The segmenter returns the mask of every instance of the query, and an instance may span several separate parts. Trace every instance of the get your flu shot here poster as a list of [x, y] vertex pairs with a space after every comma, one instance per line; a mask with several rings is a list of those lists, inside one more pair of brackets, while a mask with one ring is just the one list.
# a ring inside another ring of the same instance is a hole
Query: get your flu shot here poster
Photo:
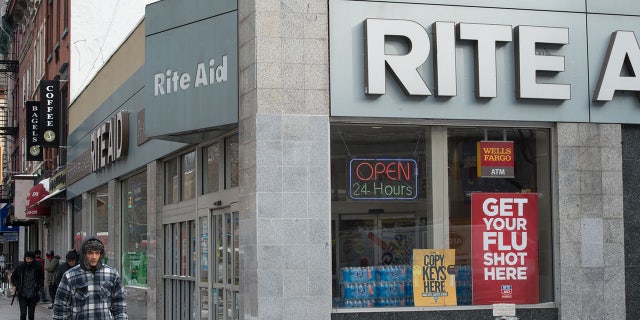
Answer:
[[539, 302], [538, 245], [538, 195], [534, 193], [473, 193], [471, 197], [472, 213], [472, 254], [473, 304], [482, 305], [500, 303], [534, 304]]

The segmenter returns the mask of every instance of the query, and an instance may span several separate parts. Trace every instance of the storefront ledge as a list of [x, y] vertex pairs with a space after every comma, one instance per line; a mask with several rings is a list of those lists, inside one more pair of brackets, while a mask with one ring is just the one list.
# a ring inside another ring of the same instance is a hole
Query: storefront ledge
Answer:
[[140, 287], [126, 285], [124, 286], [127, 292], [127, 300], [130, 301], [143, 301], [147, 300], [148, 290], [148, 288]]
[[[356, 308], [333, 308], [331, 320], [361, 320], [376, 319], [374, 320], [399, 319], [407, 320], [416, 319], [422, 319], [428, 311], [430, 320], [448, 320], [452, 319], [461, 320], [494, 319], [493, 315], [492, 306], [462, 306], [440, 307], [412, 307]], [[552, 302], [548, 303], [525, 305], [517, 305], [516, 311], [516, 315], [519, 320], [532, 320], [537, 319], [554, 320], [558, 320], [558, 312], [556, 304]]]
[[144, 291], [148, 290], [148, 287], [139, 286], [131, 285], [124, 285], [125, 289], [140, 290], [144, 290]]

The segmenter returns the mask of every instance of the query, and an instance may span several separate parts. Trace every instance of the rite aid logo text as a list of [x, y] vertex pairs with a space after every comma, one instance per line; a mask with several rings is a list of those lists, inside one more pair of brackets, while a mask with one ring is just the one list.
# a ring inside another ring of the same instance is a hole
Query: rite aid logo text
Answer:
[[169, 94], [190, 89], [192, 85], [195, 88], [212, 85], [217, 83], [226, 82], [228, 77], [227, 69], [227, 56], [223, 55], [220, 62], [216, 62], [213, 58], [206, 63], [202, 62], [197, 64], [193, 72], [167, 69], [166, 71], [154, 74], [154, 96]]
[[[497, 94], [496, 50], [501, 50], [502, 44], [513, 41], [515, 49], [515, 89], [518, 98], [535, 99], [570, 100], [571, 96], [571, 84], [561, 83], [541, 83], [538, 77], [539, 73], [559, 73], [565, 71], [565, 57], [558, 55], [541, 55], [536, 52], [538, 45], [544, 44], [559, 47], [569, 45], [569, 28], [538, 26], [517, 26], [513, 28], [509, 25], [439, 22], [433, 24], [433, 42], [424, 26], [414, 21], [385, 19], [364, 19], [365, 53], [365, 69], [366, 93], [372, 95], [384, 95], [386, 91], [385, 84], [385, 73], [387, 67], [407, 94], [415, 96], [431, 96], [451, 97], [457, 95], [456, 44], [458, 40], [475, 42], [475, 90], [477, 98], [495, 98]], [[593, 101], [611, 101], [616, 90], [636, 91], [640, 93], [640, 50], [633, 31], [614, 31], [611, 36], [606, 56], [593, 97]], [[408, 42], [408, 51], [404, 55], [385, 53], [385, 41], [390, 37], [402, 37]], [[433, 53], [435, 93], [429, 89], [417, 69], [426, 62]]]

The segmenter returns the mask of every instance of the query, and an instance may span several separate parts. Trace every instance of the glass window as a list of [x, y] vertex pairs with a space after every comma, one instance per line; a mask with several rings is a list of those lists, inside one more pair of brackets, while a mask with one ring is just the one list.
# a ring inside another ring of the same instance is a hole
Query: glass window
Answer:
[[331, 128], [331, 163], [332, 233], [334, 273], [333, 292], [335, 307], [354, 308], [409, 306], [489, 305], [495, 303], [533, 304], [553, 301], [551, 227], [550, 130], [545, 128], [506, 128], [333, 124]]
[[182, 200], [192, 199], [195, 197], [196, 175], [195, 169], [196, 165], [196, 160], [195, 150], [182, 156], [181, 160], [182, 184]]
[[239, 184], [239, 137], [237, 133], [225, 140], [225, 151], [226, 165], [225, 169], [227, 181], [226, 182], [227, 189], [237, 187]]
[[165, 163], [165, 204], [169, 204], [176, 203], [180, 200], [179, 197], [179, 189], [178, 162], [178, 158], [173, 158]]
[[[94, 209], [93, 213], [94, 225], [93, 225], [95, 234], [104, 244], [105, 248], [105, 252], [109, 252], [111, 250], [110, 248], [108, 228], [109, 227], [108, 210], [110, 206], [108, 190], [107, 185], [98, 189], [94, 194]], [[109, 264], [107, 256], [105, 257], [105, 263]]]
[[146, 173], [141, 173], [125, 180], [122, 184], [122, 193], [124, 198], [122, 202], [123, 206], [122, 210], [123, 214], [122, 251], [122, 280], [124, 285], [138, 286], [143, 287], [147, 286], [147, 252], [149, 244], [147, 218], [147, 178]]
[[82, 198], [83, 197], [79, 196], [74, 198], [72, 202], [73, 208], [72, 207], [73, 215], [72, 225], [73, 235], [73, 248], [80, 252], [81, 245], [85, 238], [87, 233], [86, 230], [83, 230], [82, 223], [83, 219], [82, 208]]
[[197, 240], [196, 225], [195, 220], [188, 221], [189, 235], [190, 240], [189, 245], [189, 276], [195, 277], [196, 273], [196, 268], [197, 268], [196, 264], [197, 244]]
[[208, 217], [200, 217], [200, 254], [201, 258], [200, 271], [200, 281], [204, 282], [208, 282], [209, 272], [209, 234]]
[[188, 272], [188, 262], [190, 254], [188, 247], [189, 241], [188, 243], [189, 238], [188, 235], [187, 222], [181, 222], [180, 225], [180, 241], [181, 245], [180, 252], [180, 275], [185, 276], [189, 275]]
[[219, 144], [215, 143], [207, 147], [203, 148], [203, 182], [203, 194], [211, 193], [219, 191], [220, 163], [221, 162]]

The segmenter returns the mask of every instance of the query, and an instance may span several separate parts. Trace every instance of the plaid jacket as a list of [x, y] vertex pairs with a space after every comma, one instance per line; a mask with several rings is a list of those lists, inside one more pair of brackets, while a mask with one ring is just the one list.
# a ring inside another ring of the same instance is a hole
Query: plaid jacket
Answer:
[[126, 303], [125, 299], [126, 297], [118, 272], [112, 267], [104, 264], [95, 274], [90, 271], [85, 270], [80, 266], [76, 266], [68, 270], [63, 276], [57, 291], [53, 308], [53, 319], [128, 319]]

